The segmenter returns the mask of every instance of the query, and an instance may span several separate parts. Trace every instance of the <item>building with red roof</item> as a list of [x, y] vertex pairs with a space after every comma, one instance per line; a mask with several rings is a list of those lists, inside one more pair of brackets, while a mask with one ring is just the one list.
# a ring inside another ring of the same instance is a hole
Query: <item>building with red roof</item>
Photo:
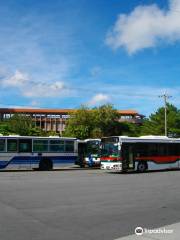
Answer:
[[[67, 119], [71, 116], [69, 115], [76, 111], [76, 109], [43, 109], [23, 108], [0, 108], [0, 120], [2, 121], [9, 118], [15, 114], [22, 114], [31, 117], [35, 123], [35, 126], [37, 126], [41, 128], [45, 131], [55, 131], [60, 133], [61, 134], [64, 130], [66, 125]], [[137, 124], [142, 124], [143, 119], [144, 115], [138, 113], [137, 111], [133, 110], [118, 110], [119, 116], [119, 121], [122, 122], [129, 122]]]

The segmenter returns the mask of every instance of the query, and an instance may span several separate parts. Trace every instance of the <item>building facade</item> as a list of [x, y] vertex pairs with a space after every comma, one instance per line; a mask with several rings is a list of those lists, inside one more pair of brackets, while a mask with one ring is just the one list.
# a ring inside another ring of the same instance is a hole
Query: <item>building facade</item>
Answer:
[[[57, 132], [61, 134], [64, 130], [66, 125], [67, 119], [71, 116], [69, 115], [76, 111], [75, 109], [42, 109], [22, 108], [0, 108], [0, 120], [2, 121], [12, 117], [15, 114], [22, 114], [26, 116], [30, 116], [35, 123], [35, 126], [39, 127], [45, 131], [53, 131]], [[143, 120], [144, 116], [144, 115], [138, 113], [137, 111], [133, 110], [118, 110], [119, 116], [119, 121], [122, 122], [129, 122], [137, 124], [141, 124]]]

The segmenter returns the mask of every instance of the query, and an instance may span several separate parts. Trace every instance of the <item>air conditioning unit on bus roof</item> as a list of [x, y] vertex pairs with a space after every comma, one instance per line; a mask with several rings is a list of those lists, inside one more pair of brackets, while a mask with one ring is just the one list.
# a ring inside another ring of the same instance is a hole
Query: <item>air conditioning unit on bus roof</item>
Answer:
[[7, 136], [11, 137], [19, 137], [21, 135], [14, 134], [12, 134]]
[[59, 138], [59, 136], [54, 136], [56, 135], [52, 136], [49, 136], [49, 138]]
[[169, 138], [166, 136], [160, 136], [152, 135], [148, 135], [146, 136], [140, 136], [140, 138], [152, 138], [155, 139], [153, 138], [160, 139]]

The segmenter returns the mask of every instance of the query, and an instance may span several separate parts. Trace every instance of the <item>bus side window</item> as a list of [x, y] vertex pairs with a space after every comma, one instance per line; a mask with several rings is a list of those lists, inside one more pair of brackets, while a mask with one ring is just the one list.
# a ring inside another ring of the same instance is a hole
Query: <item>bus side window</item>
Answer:
[[136, 151], [136, 156], [139, 157], [146, 157], [147, 155], [147, 144], [143, 143], [138, 143], [135, 145]]
[[19, 139], [19, 152], [32, 152], [32, 140], [30, 139]]
[[170, 143], [169, 145], [168, 143], [168, 155], [173, 156], [173, 155], [176, 156], [180, 155], [180, 144], [174, 144]]
[[33, 151], [36, 152], [48, 152], [48, 140], [33, 140]]
[[10, 152], [17, 152], [17, 139], [7, 139], [7, 151]]
[[177, 155], [180, 156], [180, 144], [176, 144], [177, 148]]
[[149, 143], [148, 146], [148, 156], [158, 156], [158, 144], [154, 143]]
[[69, 141], [65, 141], [65, 152], [74, 152], [74, 141], [71, 141], [67, 140]]
[[158, 155], [160, 156], [164, 156], [168, 155], [168, 144], [166, 143], [162, 143], [164, 144], [158, 144]]
[[180, 156], [180, 144], [176, 143], [175, 146], [175, 155]]
[[5, 150], [5, 139], [1, 139], [0, 142], [0, 152], [4, 152]]
[[50, 152], [64, 152], [64, 141], [60, 140], [50, 140], [49, 144], [51, 144], [49, 146]]

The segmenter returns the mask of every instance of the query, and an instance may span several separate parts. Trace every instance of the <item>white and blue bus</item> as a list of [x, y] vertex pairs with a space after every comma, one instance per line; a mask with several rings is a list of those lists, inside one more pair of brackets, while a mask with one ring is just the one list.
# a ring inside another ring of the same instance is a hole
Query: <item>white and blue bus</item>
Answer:
[[7, 170], [11, 169], [22, 170], [34, 169], [45, 170], [57, 169], [61, 166], [65, 164], [74, 164], [77, 160], [78, 155], [77, 142], [76, 138], [49, 137], [44, 137], [22, 136], [17, 136], [0, 136], [0, 170]]

